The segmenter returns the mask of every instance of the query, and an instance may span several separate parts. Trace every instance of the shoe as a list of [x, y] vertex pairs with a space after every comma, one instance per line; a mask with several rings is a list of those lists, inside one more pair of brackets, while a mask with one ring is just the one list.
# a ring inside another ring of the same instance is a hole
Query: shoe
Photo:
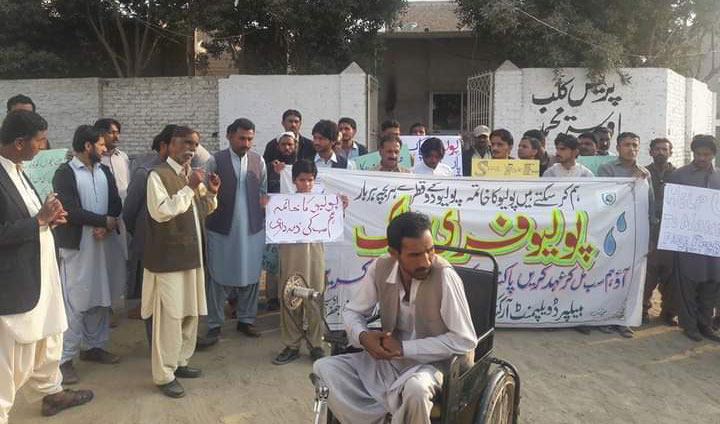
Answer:
[[94, 395], [92, 391], [86, 390], [79, 390], [77, 391], [66, 389], [61, 392], [55, 394], [44, 396], [42, 400], [42, 407], [41, 411], [43, 416], [52, 416], [66, 409], [88, 403], [93, 399]]
[[200, 369], [186, 366], [180, 366], [175, 370], [174, 375], [179, 378], [196, 378], [200, 377], [202, 372]]
[[218, 343], [219, 339], [218, 337], [217, 337], [198, 336], [196, 340], [196, 350], [203, 350], [208, 348]]
[[574, 327], [575, 330], [584, 335], [588, 335], [591, 334], [591, 328], [588, 326], [577, 326], [579, 327]]
[[703, 340], [703, 338], [699, 331], [695, 330], [683, 330], [683, 334], [689, 338], [690, 339], [696, 342], [699, 342]]
[[286, 347], [272, 360], [272, 363], [276, 365], [283, 365], [293, 361], [300, 357], [299, 350], [294, 348]]
[[99, 363], [104, 364], [114, 364], [120, 362], [120, 357], [109, 352], [101, 348], [93, 348], [85, 351], [81, 351], [79, 356], [81, 360], [86, 361]]
[[325, 353], [323, 349], [319, 347], [315, 347], [310, 350], [310, 356], [313, 362], [324, 357], [325, 357]]
[[266, 307], [266, 311], [275, 311], [279, 310], [280, 306], [278, 298], [272, 298], [267, 301]]
[[613, 332], [613, 328], [610, 326], [600, 326], [596, 327], [597, 330], [605, 334], [612, 334]]
[[260, 337], [260, 333], [258, 332], [253, 324], [238, 322], [236, 327], [237, 331], [242, 333], [249, 337]]
[[185, 396], [185, 391], [181, 384], [176, 379], [166, 384], [162, 385], [158, 385], [158, 388], [167, 396], [173, 398], [181, 398]]
[[720, 342], [720, 335], [714, 331], [711, 327], [700, 327], [699, 329], [699, 333], [705, 338], [712, 341], [719, 342]]
[[62, 383], [64, 385], [70, 385], [75, 384], [79, 382], [79, 378], [71, 360], [60, 365], [60, 369], [63, 378]]
[[674, 314], [667, 312], [661, 312], [660, 317], [661, 320], [665, 325], [670, 326], [676, 326], [678, 325], [674, 318]]
[[635, 333], [633, 331], [630, 327], [620, 326], [615, 326], [615, 331], [617, 331], [622, 337], [627, 338], [634, 338]]

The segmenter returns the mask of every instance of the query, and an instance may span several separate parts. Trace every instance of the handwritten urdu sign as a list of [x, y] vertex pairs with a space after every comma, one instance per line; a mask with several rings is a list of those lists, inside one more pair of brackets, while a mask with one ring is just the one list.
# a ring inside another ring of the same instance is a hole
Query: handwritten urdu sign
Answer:
[[326, 242], [341, 241], [343, 237], [343, 208], [342, 201], [338, 195], [300, 194], [272, 194], [266, 209], [266, 242], [271, 244]]
[[[407, 174], [358, 172], [320, 169], [318, 178], [329, 193], [343, 193], [349, 197], [349, 206], [345, 211], [344, 240], [325, 250], [328, 283], [325, 293], [325, 309], [328, 322], [334, 330], [342, 326], [342, 311], [347, 301], [351, 299], [373, 260], [387, 251], [386, 229], [389, 221], [399, 213], [409, 210], [425, 213], [432, 218], [432, 234], [436, 245], [484, 250], [496, 256], [500, 268], [496, 316], [499, 327], [565, 327], [581, 325], [640, 325], [648, 239], [648, 191], [646, 182], [629, 178], [568, 180], [562, 179], [486, 181], [462, 178], [452, 180]], [[457, 266], [489, 268], [486, 260], [445, 251], [442, 256]]]
[[508, 159], [481, 159], [474, 157], [472, 159], [472, 176], [477, 177], [497, 177], [506, 178], [529, 177], [538, 177], [539, 173], [540, 165], [538, 160]]
[[451, 168], [455, 176], [463, 176], [462, 157], [462, 143], [460, 135], [451, 136], [441, 135], [419, 136], [411, 136], [400, 136], [403, 142], [403, 146], [407, 146], [408, 151], [416, 163], [423, 159], [419, 148], [426, 139], [433, 137], [439, 138], [443, 143], [445, 149], [445, 153], [442, 162]]
[[28, 177], [35, 188], [41, 200], [44, 201], [48, 194], [53, 193], [52, 180], [55, 172], [60, 165], [68, 160], [66, 158], [67, 149], [53, 149], [39, 152], [32, 160], [24, 163], [23, 168], [25, 173]]
[[720, 190], [672, 184], [665, 184], [663, 210], [658, 248], [664, 250], [692, 253], [720, 258]]

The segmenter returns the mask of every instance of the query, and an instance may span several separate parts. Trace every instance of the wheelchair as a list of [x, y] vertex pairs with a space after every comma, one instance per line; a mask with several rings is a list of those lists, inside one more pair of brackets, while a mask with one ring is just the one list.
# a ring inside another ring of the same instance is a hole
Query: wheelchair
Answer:
[[[494, 357], [493, 352], [498, 278], [499, 268], [495, 258], [489, 253], [464, 249], [436, 246], [436, 250], [441, 250], [484, 257], [492, 262], [492, 271], [463, 267], [454, 267], [462, 280], [474, 327], [479, 339], [474, 352], [475, 362], [468, 370], [458, 355], [442, 363], [441, 370], [445, 376], [442, 389], [433, 401], [434, 405], [431, 412], [431, 422], [439, 424], [517, 424], [519, 413], [520, 391], [520, 379], [517, 369], [507, 361]], [[310, 379], [315, 388], [315, 423], [338, 424], [337, 420], [327, 406], [329, 391], [315, 375], [311, 374]], [[331, 356], [360, 351], [348, 345], [345, 331], [328, 331], [323, 340], [331, 345]], [[374, 317], [370, 320], [375, 320], [380, 317]]]

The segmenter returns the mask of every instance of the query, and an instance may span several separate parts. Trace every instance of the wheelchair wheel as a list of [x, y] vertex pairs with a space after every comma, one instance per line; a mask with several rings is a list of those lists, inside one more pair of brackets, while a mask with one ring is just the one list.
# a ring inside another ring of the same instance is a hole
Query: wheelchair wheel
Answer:
[[478, 407], [474, 423], [477, 424], [515, 424], [516, 414], [515, 407], [516, 385], [516, 378], [507, 368], [501, 367], [493, 372], [489, 378], [482, 396], [478, 403]]

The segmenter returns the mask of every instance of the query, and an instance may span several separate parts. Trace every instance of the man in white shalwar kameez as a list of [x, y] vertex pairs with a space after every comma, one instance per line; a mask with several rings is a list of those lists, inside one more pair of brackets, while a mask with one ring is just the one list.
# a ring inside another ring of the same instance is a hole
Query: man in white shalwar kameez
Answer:
[[91, 400], [94, 393], [87, 391], [63, 390], [59, 366], [63, 342], [63, 333], [67, 325], [51, 227], [65, 222], [67, 213], [54, 195], [50, 195], [43, 205], [22, 169], [22, 161], [31, 160], [47, 139], [47, 122], [34, 112], [23, 110], [9, 113], [0, 130], [1, 139], [0, 154], [0, 282], [2, 289], [0, 296], [0, 424], [6, 424], [17, 391], [26, 383], [37, 392], [44, 394], [42, 411], [44, 415], [53, 415], [66, 408], [83, 404]]
[[[392, 423], [429, 423], [433, 397], [442, 386], [443, 374], [432, 364], [462, 354], [470, 364], [477, 341], [461, 279], [448, 262], [435, 255], [429, 219], [421, 214], [410, 212], [399, 215], [388, 226], [389, 255], [384, 255], [371, 264], [357, 291], [345, 308], [343, 317], [350, 344], [364, 348], [363, 352], [323, 358], [314, 363], [314, 372], [329, 389], [328, 406], [342, 424], [382, 424], [387, 413], [392, 414]], [[378, 303], [380, 307], [382, 331], [368, 330], [367, 321]]]
[[203, 183], [204, 171], [197, 169], [191, 170], [190, 165], [197, 143], [192, 136], [193, 131], [185, 126], [175, 129], [168, 148], [169, 156], [166, 161], [154, 167], [148, 174], [147, 193], [148, 223], [146, 228], [141, 313], [143, 319], [153, 318], [151, 363], [154, 383], [169, 397], [178, 398], [184, 396], [184, 390], [176, 378], [194, 378], [200, 376], [201, 370], [187, 366], [195, 348], [199, 315], [207, 315], [202, 252], [202, 219], [217, 206], [216, 194], [221, 182], [215, 173], [209, 177], [207, 189]]

